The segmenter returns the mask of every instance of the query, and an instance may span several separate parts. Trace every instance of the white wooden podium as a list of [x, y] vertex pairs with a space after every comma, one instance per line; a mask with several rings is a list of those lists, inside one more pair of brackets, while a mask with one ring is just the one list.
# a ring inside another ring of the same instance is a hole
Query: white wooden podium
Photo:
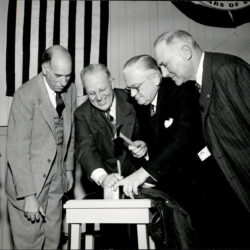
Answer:
[[[133, 199], [111, 200], [97, 199], [93, 200], [89, 200], [70, 200], [65, 203], [64, 207], [66, 210], [66, 222], [70, 225], [71, 229], [70, 232], [69, 249], [81, 249], [81, 225], [82, 223], [86, 224], [91, 223], [91, 224], [102, 223], [109, 224], [107, 223], [116, 224], [137, 224], [138, 244], [138, 249], [154, 249], [154, 244], [151, 238], [149, 238], [146, 226], [150, 221], [150, 213], [149, 209], [151, 206], [151, 201], [148, 199]], [[90, 234], [85, 242], [85, 249], [94, 249], [94, 238]]]

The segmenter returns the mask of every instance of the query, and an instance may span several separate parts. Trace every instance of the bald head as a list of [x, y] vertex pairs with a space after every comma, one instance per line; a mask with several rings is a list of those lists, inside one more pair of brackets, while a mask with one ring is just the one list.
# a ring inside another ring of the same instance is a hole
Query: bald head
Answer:
[[72, 61], [71, 56], [67, 49], [60, 45], [54, 45], [46, 49], [46, 50], [43, 55], [42, 62], [42, 70], [47, 82], [53, 91], [57, 92], [62, 92], [66, 85], [68, 84], [72, 70]]

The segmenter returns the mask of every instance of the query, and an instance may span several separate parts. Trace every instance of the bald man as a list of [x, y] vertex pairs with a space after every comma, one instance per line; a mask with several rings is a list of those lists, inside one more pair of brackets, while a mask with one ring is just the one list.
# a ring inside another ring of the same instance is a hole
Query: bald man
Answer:
[[72, 68], [72, 61], [69, 53], [63, 46], [55, 45], [47, 49], [43, 54], [42, 67], [42, 72], [21, 86], [15, 93], [9, 115], [7, 142], [7, 154], [8, 166], [6, 184], [6, 190], [8, 198], [8, 208], [11, 227], [15, 248], [20, 249], [57, 249], [60, 241], [62, 214], [62, 195], [73, 186], [73, 177], [72, 172], [74, 164], [74, 133], [73, 114], [76, 104], [76, 94], [74, 85], [70, 84], [70, 79]]

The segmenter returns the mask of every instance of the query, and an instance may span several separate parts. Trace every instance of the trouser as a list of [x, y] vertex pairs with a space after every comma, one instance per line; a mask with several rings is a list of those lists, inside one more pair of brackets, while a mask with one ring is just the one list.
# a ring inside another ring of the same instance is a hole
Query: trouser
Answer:
[[13, 206], [11, 202], [8, 202], [8, 208], [10, 220], [11, 227], [14, 243], [16, 249], [57, 249], [59, 245], [60, 241], [62, 218], [62, 207], [63, 185], [63, 175], [62, 171], [61, 164], [55, 164], [52, 167], [47, 179], [41, 192], [38, 197], [38, 200], [42, 206], [44, 210], [46, 215], [44, 219], [41, 217], [39, 222], [35, 222], [33, 223], [26, 218], [23, 211], [18, 209]]

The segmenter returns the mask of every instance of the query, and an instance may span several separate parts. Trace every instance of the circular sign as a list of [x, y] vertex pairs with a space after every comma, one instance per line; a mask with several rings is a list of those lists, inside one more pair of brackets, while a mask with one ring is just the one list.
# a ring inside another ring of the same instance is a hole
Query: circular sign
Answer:
[[227, 10], [225, 11], [232, 10], [237, 10], [245, 7], [250, 6], [250, 1], [198, 1], [201, 2], [199, 3], [208, 7], [214, 8], [222, 10]]

